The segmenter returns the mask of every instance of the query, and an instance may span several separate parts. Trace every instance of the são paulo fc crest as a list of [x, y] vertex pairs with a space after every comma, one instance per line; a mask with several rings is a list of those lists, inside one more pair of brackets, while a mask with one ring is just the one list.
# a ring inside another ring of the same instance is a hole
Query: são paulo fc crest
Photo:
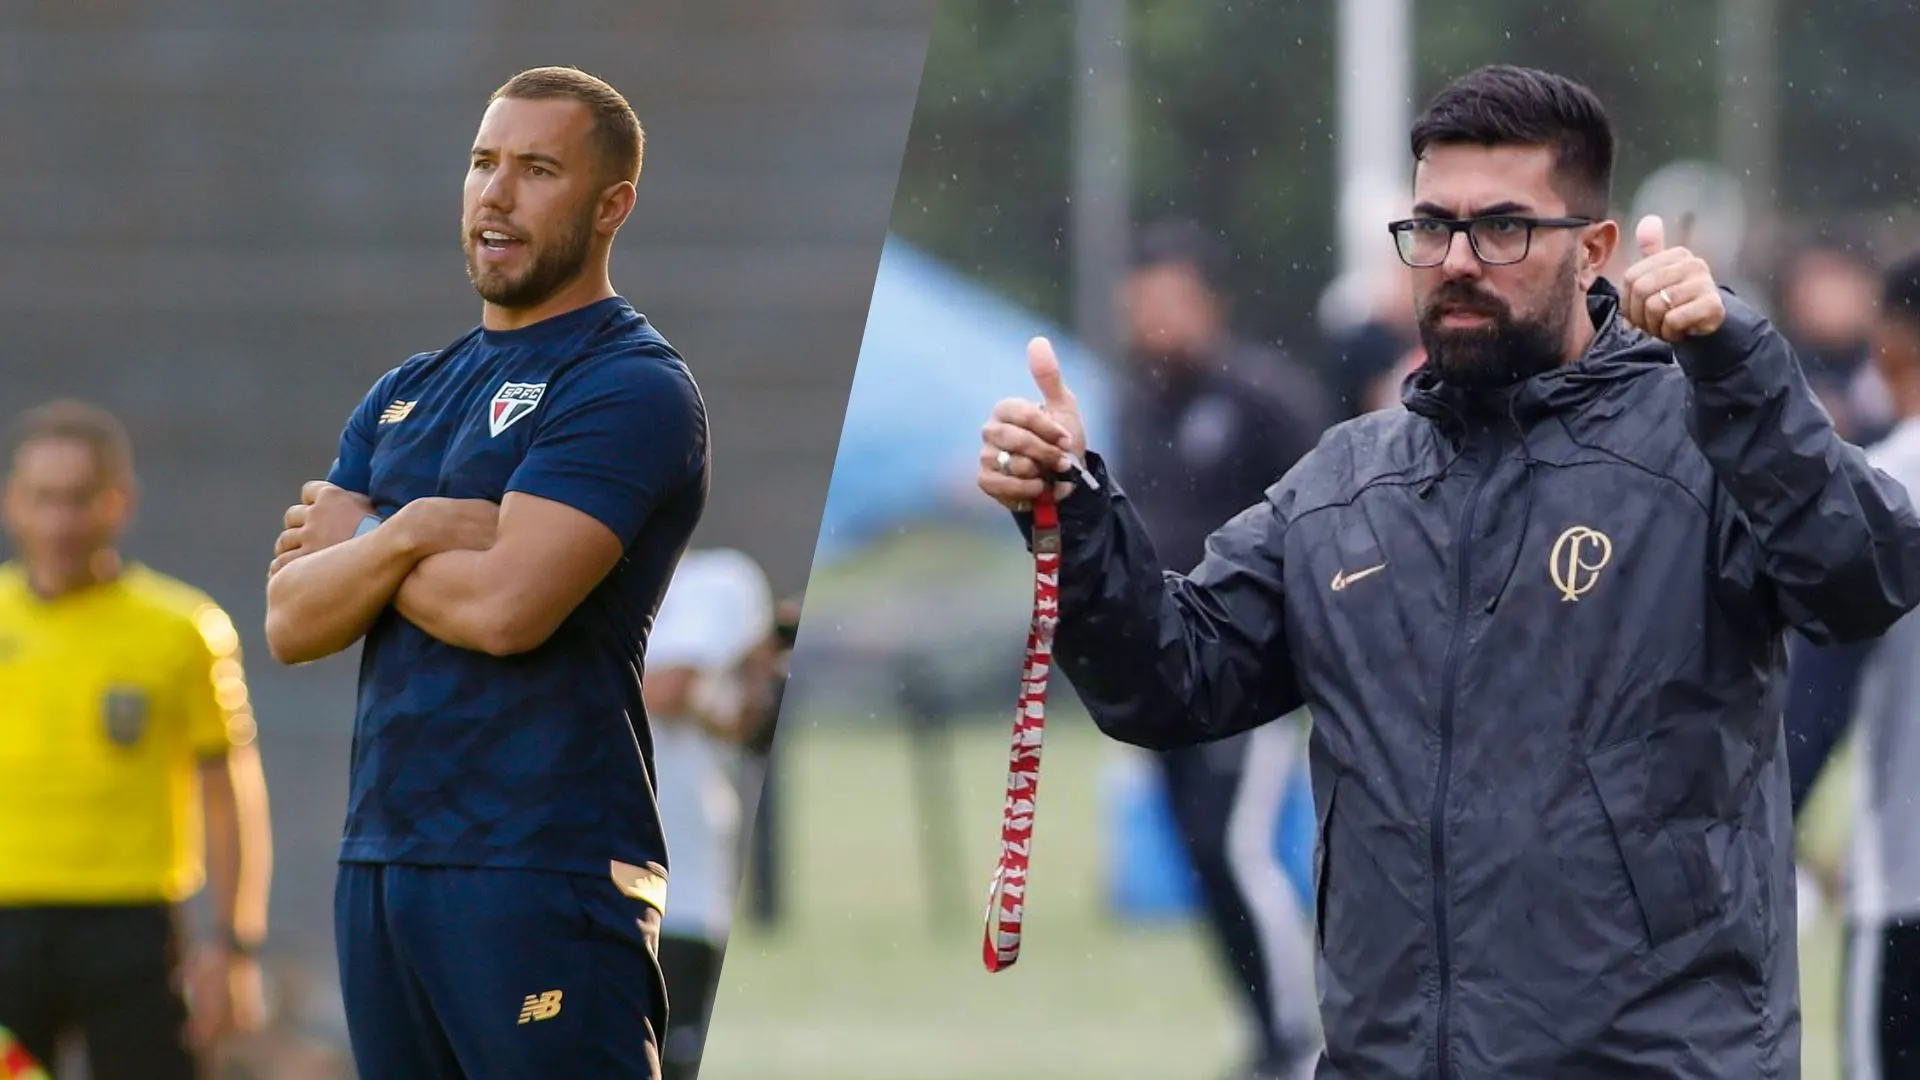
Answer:
[[508, 382], [502, 385], [490, 402], [489, 424], [491, 435], [496, 437], [508, 428], [534, 411], [543, 396], [546, 383], [532, 384]]

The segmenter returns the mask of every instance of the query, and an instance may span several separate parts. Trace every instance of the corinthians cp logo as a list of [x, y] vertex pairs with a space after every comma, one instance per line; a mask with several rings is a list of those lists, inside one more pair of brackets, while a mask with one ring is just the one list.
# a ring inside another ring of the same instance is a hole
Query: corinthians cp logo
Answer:
[[1549, 556], [1549, 573], [1564, 602], [1574, 602], [1593, 588], [1611, 557], [1611, 540], [1603, 533], [1587, 526], [1574, 526], [1563, 531], [1554, 543]]

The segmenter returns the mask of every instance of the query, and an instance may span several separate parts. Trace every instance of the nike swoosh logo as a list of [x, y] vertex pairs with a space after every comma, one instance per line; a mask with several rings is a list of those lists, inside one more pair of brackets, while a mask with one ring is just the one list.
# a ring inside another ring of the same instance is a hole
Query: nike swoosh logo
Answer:
[[1342, 591], [1354, 582], [1383, 570], [1387, 564], [1383, 563], [1351, 573], [1337, 572], [1330, 584], [1332, 591]]

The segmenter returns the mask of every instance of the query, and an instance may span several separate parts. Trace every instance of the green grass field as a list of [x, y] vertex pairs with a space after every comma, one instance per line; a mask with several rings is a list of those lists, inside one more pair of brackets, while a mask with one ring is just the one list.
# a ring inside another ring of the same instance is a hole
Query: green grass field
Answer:
[[[772, 934], [742, 923], [730, 948], [701, 1080], [983, 1080], [1008, 1076], [1046, 1080], [1118, 1075], [1203, 1080], [1219, 1077], [1237, 1058], [1238, 1020], [1192, 927], [1145, 931], [1118, 926], [1102, 912], [1099, 766], [1119, 751], [1078, 718], [1062, 713], [1049, 729], [1039, 798], [1027, 936], [1020, 962], [1013, 970], [989, 977], [978, 959], [985, 892], [996, 853], [1007, 735], [1001, 724], [966, 730], [954, 745], [961, 894], [941, 921], [930, 915], [907, 742], [891, 728], [813, 726], [797, 715], [782, 736], [790, 921]], [[1805, 1080], [1837, 1078], [1832, 1024], [1837, 973], [1836, 936], [1829, 926], [1804, 945]]]
[[1143, 932], [1118, 928], [1101, 912], [1097, 789], [1099, 765], [1113, 749], [1085, 723], [1063, 714], [1049, 727], [1037, 816], [1026, 937], [1018, 966], [990, 977], [978, 958], [986, 891], [996, 855], [1007, 737], [998, 727], [962, 734], [955, 743], [956, 822], [962, 878], [944, 920], [935, 920], [925, 885], [907, 742], [889, 728], [797, 728], [781, 734], [791, 921], [771, 936], [740, 924], [730, 946], [701, 1080], [958, 1080], [1007, 1076], [1051, 1080], [1107, 1075], [1212, 1077], [1225, 1069], [1238, 1050], [1230, 1004], [1215, 983], [1198, 939], [1188, 928]]

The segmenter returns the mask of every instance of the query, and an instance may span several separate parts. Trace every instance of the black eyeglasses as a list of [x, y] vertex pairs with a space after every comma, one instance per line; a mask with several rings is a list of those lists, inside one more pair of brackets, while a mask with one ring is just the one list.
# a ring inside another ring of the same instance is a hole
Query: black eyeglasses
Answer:
[[1578, 217], [1538, 218], [1509, 215], [1496, 215], [1469, 219], [1415, 218], [1393, 222], [1389, 225], [1400, 259], [1411, 268], [1428, 268], [1439, 265], [1448, 257], [1455, 233], [1466, 232], [1474, 255], [1486, 265], [1510, 265], [1524, 260], [1528, 255], [1534, 230], [1542, 228], [1578, 228], [1593, 224], [1592, 219]]

